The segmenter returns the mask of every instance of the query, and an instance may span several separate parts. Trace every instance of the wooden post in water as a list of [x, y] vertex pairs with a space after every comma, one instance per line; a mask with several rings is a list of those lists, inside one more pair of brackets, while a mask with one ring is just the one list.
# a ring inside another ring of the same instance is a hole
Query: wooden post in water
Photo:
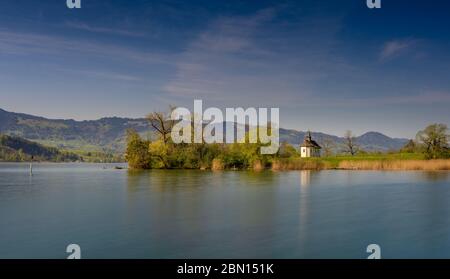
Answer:
[[34, 156], [31, 157], [30, 168], [30, 176], [34, 175], [33, 174], [33, 162]]

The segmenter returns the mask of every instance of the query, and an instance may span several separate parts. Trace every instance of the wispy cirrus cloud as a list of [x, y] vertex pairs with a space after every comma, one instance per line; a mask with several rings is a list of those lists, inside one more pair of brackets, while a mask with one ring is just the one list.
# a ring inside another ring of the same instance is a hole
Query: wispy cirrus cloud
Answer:
[[338, 62], [330, 51], [334, 46], [335, 36], [340, 26], [340, 20], [327, 18], [309, 18], [299, 22], [291, 23], [277, 21], [277, 14], [279, 10], [274, 8], [261, 10], [250, 16], [221, 17], [214, 20], [193, 40], [179, 57], [175, 76], [164, 86], [163, 90], [172, 96], [188, 98], [201, 98], [225, 104], [249, 104], [268, 103], [288, 105], [303, 100], [312, 94], [314, 82], [339, 68], [339, 72], [346, 68], [345, 63]]
[[141, 32], [134, 31], [122, 29], [109, 28], [105, 27], [94, 26], [84, 23], [78, 22], [74, 22], [68, 21], [70, 22], [66, 22], [66, 26], [75, 29], [82, 30], [94, 33], [101, 33], [113, 35], [117, 35], [124, 36], [141, 38], [146, 36], [146, 34]]
[[385, 43], [382, 48], [380, 52], [379, 57], [380, 61], [385, 61], [391, 59], [400, 55], [406, 52], [416, 46], [418, 42], [418, 40], [414, 39], [399, 39], [397, 40], [392, 40]]
[[398, 106], [413, 106], [422, 105], [426, 106], [440, 104], [450, 104], [450, 92], [428, 90], [408, 95], [400, 94], [393, 94], [389, 96], [365, 97], [357, 97], [342, 99], [337, 98], [325, 100], [320, 98], [311, 98], [307, 104], [297, 104], [300, 106], [310, 106], [321, 107], [325, 106], [330, 107], [354, 107], [377, 106], [387, 106], [391, 105]]
[[143, 78], [141, 77], [129, 74], [114, 72], [110, 71], [92, 70], [82, 70], [62, 69], [58, 69], [61, 71], [69, 72], [71, 73], [80, 74], [84, 76], [95, 78], [99, 78], [103, 79], [119, 81], [130, 82], [136, 82], [143, 81]]
[[109, 60], [114, 59], [145, 63], [163, 64], [168, 63], [172, 60], [173, 55], [169, 55], [161, 52], [150, 52], [140, 49], [117, 45], [113, 45], [97, 41], [67, 38], [63, 37], [49, 35], [45, 35], [37, 33], [26, 33], [0, 29], [0, 54], [9, 55], [26, 55], [45, 54], [53, 56], [61, 55], [65, 58], [77, 55], [89, 55], [89, 57], [96, 57]]
[[437, 104], [450, 103], [450, 92], [440, 91], [425, 91], [416, 95], [404, 96], [396, 96], [388, 97], [383, 100], [385, 104], [403, 104], [410, 105], [408, 104], [425, 105], [430, 105]]

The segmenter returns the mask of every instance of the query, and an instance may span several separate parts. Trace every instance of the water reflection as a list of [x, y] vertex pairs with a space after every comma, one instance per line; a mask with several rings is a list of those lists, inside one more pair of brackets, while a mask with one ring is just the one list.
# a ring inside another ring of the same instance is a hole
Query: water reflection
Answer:
[[320, 171], [308, 170], [301, 170], [299, 173], [300, 182], [301, 190], [307, 190], [308, 187], [315, 184], [319, 183], [319, 180], [321, 176], [321, 172]]
[[415, 172], [416, 175], [418, 179], [426, 181], [435, 182], [444, 181], [449, 180], [450, 176], [450, 171], [424, 171], [420, 172]]
[[[246, 253], [250, 253], [248, 246], [265, 248], [261, 243], [267, 240], [253, 237], [262, 233], [266, 235], [275, 235], [279, 229], [278, 223], [286, 221], [278, 217], [285, 214], [285, 205], [287, 198], [279, 193], [286, 185], [280, 182], [280, 174], [271, 172], [231, 171], [220, 172], [181, 170], [152, 170], [150, 171], [129, 171], [127, 175], [128, 203], [129, 219], [135, 219], [146, 220], [143, 226], [147, 227], [147, 234], [159, 239], [164, 239], [165, 249], [182, 257], [187, 257], [192, 250], [201, 250], [210, 251], [211, 256], [218, 256], [218, 250], [214, 255], [214, 249], [218, 249], [230, 256], [240, 257]], [[214, 247], [210, 243], [217, 243]], [[181, 251], [179, 247], [185, 247]], [[165, 253], [160, 251], [160, 255]]]
[[300, 186], [299, 209], [299, 226], [298, 224], [299, 243], [296, 245], [302, 246], [301, 241], [308, 238], [308, 232], [309, 234], [308, 225], [310, 221], [309, 214], [310, 216], [310, 205], [309, 198], [308, 194], [311, 183], [311, 170], [302, 170], [299, 175], [300, 179]]
[[310, 185], [311, 181], [311, 171], [309, 170], [303, 170], [301, 171], [300, 172], [300, 186], [302, 187], [306, 187]]
[[164, 192], [181, 190], [186, 191], [195, 191], [205, 187], [220, 186], [226, 184], [244, 184], [247, 186], [253, 186], [257, 187], [270, 185], [271, 186], [277, 183], [280, 175], [269, 171], [258, 172], [248, 171], [231, 171], [215, 172], [196, 170], [151, 170], [145, 171], [133, 170], [129, 170], [127, 174], [127, 185], [130, 192], [138, 191], [143, 188], [151, 187], [152, 191]]

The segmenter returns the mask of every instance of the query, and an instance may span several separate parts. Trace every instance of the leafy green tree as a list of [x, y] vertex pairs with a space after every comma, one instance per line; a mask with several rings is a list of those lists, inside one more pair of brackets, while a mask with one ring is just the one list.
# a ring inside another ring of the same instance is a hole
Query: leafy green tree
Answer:
[[291, 145], [288, 143], [284, 141], [285, 142], [282, 142], [278, 151], [277, 156], [281, 158], [286, 158], [295, 157], [298, 153], [296, 149]]
[[130, 168], [135, 169], [147, 169], [151, 168], [152, 164], [152, 160], [151, 156], [149, 152], [149, 142], [142, 140], [138, 133], [134, 130], [127, 130], [127, 146], [126, 153], [125, 157], [128, 163]]
[[412, 140], [410, 140], [401, 148], [400, 152], [405, 153], [412, 153], [416, 152], [417, 148], [417, 147], [416, 143]]
[[164, 139], [159, 139], [159, 140], [151, 142], [148, 146], [148, 152], [147, 152], [154, 160], [152, 166], [156, 168], [171, 168], [168, 158], [171, 153], [171, 146], [170, 146], [164, 142]]
[[427, 127], [423, 130], [419, 131], [416, 137], [418, 142], [422, 144], [425, 155], [428, 159], [444, 158], [448, 156], [448, 143], [449, 139], [448, 128], [445, 124], [432, 124]]

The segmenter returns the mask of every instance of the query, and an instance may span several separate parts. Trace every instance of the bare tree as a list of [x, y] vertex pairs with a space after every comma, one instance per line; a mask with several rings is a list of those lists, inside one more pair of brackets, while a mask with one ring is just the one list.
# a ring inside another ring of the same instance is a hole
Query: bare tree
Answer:
[[325, 157], [328, 157], [332, 155], [334, 150], [336, 146], [334, 141], [330, 138], [325, 138], [322, 143], [323, 153]]
[[345, 147], [345, 151], [353, 156], [356, 155], [357, 151], [357, 147], [355, 138], [350, 130], [347, 130], [344, 136], [345, 141], [344, 143]]
[[171, 115], [172, 111], [176, 108], [170, 106], [168, 112], [154, 112], [147, 115], [147, 119], [152, 127], [160, 136], [163, 140], [163, 141], [165, 145], [168, 141], [170, 137], [171, 132], [174, 125], [174, 121], [172, 120], [171, 119]]

